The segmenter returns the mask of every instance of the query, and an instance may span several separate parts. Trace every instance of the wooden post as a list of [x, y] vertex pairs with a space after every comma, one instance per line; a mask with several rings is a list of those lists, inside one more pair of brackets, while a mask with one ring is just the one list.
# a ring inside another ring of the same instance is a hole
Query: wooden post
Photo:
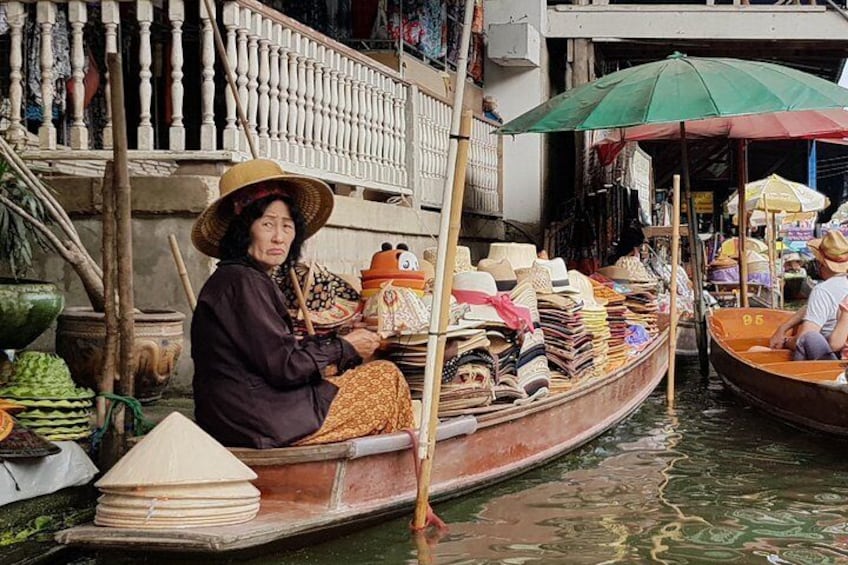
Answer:
[[746, 185], [748, 181], [747, 154], [747, 140], [738, 140], [738, 172], [737, 187], [738, 203], [737, 212], [738, 226], [737, 249], [739, 268], [739, 289], [742, 307], [748, 308], [748, 272], [746, 250], [746, 243], [748, 219], [746, 205]]
[[421, 462], [421, 473], [418, 484], [418, 494], [413, 527], [419, 529], [425, 526], [429, 500], [430, 479], [435, 449], [442, 370], [444, 363], [445, 333], [449, 320], [452, 274], [461, 222], [469, 143], [473, 114], [471, 110], [466, 109], [463, 113], [460, 128], [453, 186], [451, 197], [449, 227], [446, 252], [443, 261], [440, 256], [437, 262], [444, 263], [446, 271], [443, 287], [435, 290], [434, 305], [438, 297], [441, 305], [438, 326], [438, 340], [435, 351], [435, 371], [428, 413], [422, 413], [422, 428], [428, 426], [426, 456]]
[[667, 400], [669, 408], [674, 408], [675, 385], [677, 326], [678, 321], [677, 300], [679, 257], [680, 225], [680, 175], [673, 175], [672, 200], [673, 204], [671, 250], [671, 276], [670, 287], [668, 356], [669, 362], [667, 378]]
[[169, 234], [169, 240], [170, 246], [177, 270], [181, 280], [185, 294], [192, 312], [195, 310], [197, 301], [187, 271], [178, 243], [174, 234]]
[[703, 296], [703, 265], [697, 231], [697, 216], [691, 188], [685, 127], [685, 122], [680, 122], [681, 153], [683, 174], [682, 178], [688, 210], [688, 234], [692, 259], [694, 294], [695, 324], [701, 374], [706, 377], [709, 369]]
[[[127, 126], [124, 104], [124, 87], [121, 57], [118, 53], [108, 53], [107, 64], [110, 72], [113, 128], [114, 181], [116, 230], [115, 236], [116, 246], [119, 335], [119, 391], [123, 396], [132, 397], [134, 393], [133, 362], [134, 326], [133, 266], [131, 210], [131, 190], [128, 165]], [[131, 430], [131, 424], [118, 431], [118, 436], [122, 437], [127, 429]]]
[[[117, 372], [118, 326], [116, 294], [116, 283], [117, 269], [115, 235], [116, 226], [115, 221], [114, 174], [114, 163], [110, 160], [106, 164], [101, 191], [102, 195], [102, 232], [101, 249], [103, 269], [105, 338], [104, 351], [104, 360], [101, 373], [98, 393], [112, 393]], [[102, 427], [105, 423], [106, 413], [109, 403], [104, 397], [98, 396], [96, 401], [97, 409], [97, 426]]]

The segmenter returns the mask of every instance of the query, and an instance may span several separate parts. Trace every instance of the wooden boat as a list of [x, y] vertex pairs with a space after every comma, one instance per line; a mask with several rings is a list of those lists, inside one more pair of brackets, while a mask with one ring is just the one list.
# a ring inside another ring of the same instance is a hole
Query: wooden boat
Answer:
[[678, 322], [677, 332], [676, 357], [697, 358], [698, 352], [695, 324], [693, 319], [685, 319]]
[[[235, 526], [163, 530], [121, 529], [85, 525], [57, 533], [59, 543], [98, 549], [153, 552], [231, 552], [283, 541], [288, 545], [302, 543], [317, 534], [322, 540], [335, 531], [410, 510], [415, 503], [416, 487], [410, 438], [402, 432], [319, 446], [262, 450], [240, 449], [231, 450], [259, 474], [255, 483], [262, 493], [260, 514], [250, 522]], [[514, 406], [484, 415], [460, 417], [440, 422], [431, 491], [434, 500], [458, 496], [508, 478], [553, 460], [604, 433], [638, 408], [665, 375], [668, 365], [667, 330], [647, 348], [620, 370], [524, 406]]]
[[756, 308], [742, 309], [719, 309], [709, 317], [709, 328], [711, 339], [711, 360], [714, 368], [731, 390], [749, 403], [776, 417], [799, 426], [841, 436], [848, 436], [848, 386], [835, 381], [845, 371], [846, 361], [792, 361], [790, 350], [750, 351], [768, 347], [769, 339], [775, 328], [789, 317], [793, 312]]

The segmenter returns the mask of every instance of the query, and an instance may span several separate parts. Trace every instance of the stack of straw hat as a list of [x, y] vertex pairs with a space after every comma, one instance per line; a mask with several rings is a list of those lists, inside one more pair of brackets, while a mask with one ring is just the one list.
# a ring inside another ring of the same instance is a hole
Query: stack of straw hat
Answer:
[[182, 528], [232, 525], [252, 520], [260, 509], [260, 493], [249, 481], [256, 479], [256, 474], [219, 443], [184, 416], [174, 411], [137, 444], [106, 474], [95, 485], [101, 492], [96, 510], [95, 524], [108, 527], [153, 529], [160, 528]]
[[17, 416], [18, 422], [48, 440], [81, 440], [89, 437], [92, 432], [94, 392], [90, 389], [76, 386], [64, 361], [58, 356], [40, 352], [28, 351], [20, 354], [12, 367], [10, 380], [0, 390], [0, 399], [5, 399], [26, 407], [26, 411]]
[[606, 301], [607, 319], [610, 336], [608, 344], [608, 353], [606, 371], [611, 372], [618, 368], [626, 362], [628, 355], [628, 347], [626, 343], [627, 327], [625, 296], [613, 290], [611, 280], [606, 284], [595, 279], [600, 277], [594, 273], [590, 278], [596, 299], [600, 301]]
[[588, 332], [592, 337], [595, 375], [601, 377], [607, 364], [609, 350], [610, 334], [606, 306], [608, 301], [595, 298], [591, 280], [582, 273], [576, 270], [568, 270], [570, 284], [580, 291], [580, 296], [583, 301], [583, 309], [582, 313], [585, 326]]

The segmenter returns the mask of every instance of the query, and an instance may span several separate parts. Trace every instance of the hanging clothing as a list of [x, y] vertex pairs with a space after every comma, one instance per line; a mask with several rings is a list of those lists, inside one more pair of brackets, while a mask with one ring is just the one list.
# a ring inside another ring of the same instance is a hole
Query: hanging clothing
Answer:
[[[53, 107], [51, 114], [54, 120], [65, 112], [67, 99], [66, 84], [72, 74], [70, 56], [70, 43], [69, 28], [66, 13], [61, 10], [57, 10], [55, 23], [52, 30], [53, 68]], [[41, 54], [41, 42], [42, 32], [36, 21], [29, 19], [26, 26], [27, 87], [29, 92], [29, 100], [27, 106], [27, 119], [42, 121], [43, 112]]]

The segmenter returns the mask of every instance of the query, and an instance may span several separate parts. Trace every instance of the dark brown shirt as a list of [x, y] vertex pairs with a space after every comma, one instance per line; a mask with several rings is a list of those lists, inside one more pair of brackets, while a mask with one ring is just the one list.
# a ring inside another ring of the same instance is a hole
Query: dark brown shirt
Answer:
[[340, 372], [362, 361], [348, 342], [336, 337], [296, 339], [282, 293], [269, 276], [249, 260], [221, 262], [200, 293], [191, 328], [192, 352], [195, 368], [193, 383], [196, 420], [201, 427], [226, 446], [264, 448], [285, 446], [316, 431], [322, 424], [338, 389], [322, 377], [324, 369], [331, 364], [337, 365]]

